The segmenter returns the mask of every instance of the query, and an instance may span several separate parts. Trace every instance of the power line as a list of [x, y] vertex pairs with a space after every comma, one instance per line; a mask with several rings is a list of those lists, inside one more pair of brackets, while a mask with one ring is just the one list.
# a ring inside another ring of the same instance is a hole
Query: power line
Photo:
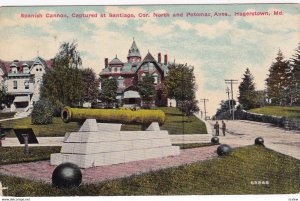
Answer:
[[231, 88], [231, 93], [232, 107], [232, 112], [233, 116], [232, 117], [234, 121], [234, 111], [233, 96], [233, 84], [237, 84], [237, 81], [239, 80], [229, 79], [225, 79], [225, 82], [226, 84], [230, 84]]
[[202, 99], [199, 99], [201, 100], [199, 101], [204, 103], [204, 118], [205, 120], [207, 116], [205, 115], [207, 114], [206, 109], [206, 102], [210, 101], [208, 100], [210, 99], [204, 99], [206, 98]]

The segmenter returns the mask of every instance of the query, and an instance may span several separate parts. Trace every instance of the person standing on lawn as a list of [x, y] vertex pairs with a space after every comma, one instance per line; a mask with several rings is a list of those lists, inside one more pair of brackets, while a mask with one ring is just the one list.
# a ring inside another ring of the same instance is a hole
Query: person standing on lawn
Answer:
[[222, 128], [223, 136], [225, 136], [226, 126], [225, 122], [222, 120]]
[[219, 136], [219, 125], [217, 120], [215, 125], [214, 126], [215, 131], [216, 129], [215, 136]]

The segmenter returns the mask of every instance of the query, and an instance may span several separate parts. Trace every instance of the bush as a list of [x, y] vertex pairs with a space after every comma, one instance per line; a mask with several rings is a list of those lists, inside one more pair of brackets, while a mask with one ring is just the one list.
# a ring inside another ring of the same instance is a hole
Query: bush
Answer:
[[49, 101], [45, 100], [39, 100], [39, 101], [35, 103], [32, 113], [32, 123], [35, 124], [43, 124], [43, 125], [47, 124], [51, 124], [53, 120], [53, 107], [51, 103]]

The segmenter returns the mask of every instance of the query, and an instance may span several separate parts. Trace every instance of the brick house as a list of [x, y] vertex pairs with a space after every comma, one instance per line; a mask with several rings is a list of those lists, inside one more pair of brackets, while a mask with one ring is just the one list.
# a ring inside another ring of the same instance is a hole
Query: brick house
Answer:
[[127, 61], [123, 63], [117, 56], [108, 63], [108, 58], [105, 58], [104, 67], [100, 74], [100, 78], [112, 78], [116, 79], [118, 84], [117, 95], [117, 100], [125, 105], [140, 105], [141, 103], [140, 97], [137, 91], [137, 84], [146, 74], [150, 74], [154, 79], [156, 93], [155, 106], [167, 106], [168, 99], [163, 93], [163, 85], [166, 74], [167, 75], [169, 67], [167, 55], [164, 55], [164, 60], [162, 63], [161, 54], [162, 53], [158, 53], [157, 61], [149, 51], [143, 59], [142, 58], [139, 50], [134, 40], [132, 45], [128, 52]]

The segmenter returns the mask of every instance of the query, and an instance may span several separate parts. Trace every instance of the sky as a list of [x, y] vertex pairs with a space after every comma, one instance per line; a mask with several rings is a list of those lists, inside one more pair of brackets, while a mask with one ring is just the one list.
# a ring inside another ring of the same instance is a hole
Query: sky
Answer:
[[[76, 40], [83, 62], [83, 67], [93, 68], [97, 74], [104, 68], [104, 58], [111, 60], [117, 55], [120, 60], [125, 62], [128, 51], [134, 38], [143, 58], [149, 52], [157, 59], [157, 53], [167, 54], [170, 62], [185, 63], [194, 67], [197, 86], [197, 100], [208, 98], [207, 107], [208, 116], [214, 115], [221, 100], [227, 100], [225, 79], [238, 79], [238, 84], [233, 85], [234, 99], [238, 94], [238, 87], [246, 67], [253, 73], [258, 91], [264, 89], [268, 71], [280, 48], [287, 60], [294, 54], [300, 40], [300, 6], [296, 4], [252, 4], [232, 5], [172, 5], [92, 6], [8, 7], [0, 7], [0, 59], [10, 61], [15, 59], [22, 60], [29, 60], [34, 58], [38, 55], [45, 59], [53, 58], [58, 51], [60, 44]], [[107, 17], [89, 18], [73, 18], [72, 13], [81, 14], [93, 14], [114, 13], [133, 14], [136, 18], [111, 18]], [[187, 12], [208, 13], [226, 13], [231, 16], [191, 17], [185, 16]], [[235, 12], [270, 12], [269, 16], [250, 16], [246, 17], [234, 16]], [[21, 14], [43, 14], [44, 18], [20, 18]], [[46, 18], [45, 14], [66, 14], [69, 18]], [[171, 17], [153, 17], [153, 13], [169, 13]], [[172, 13], [183, 13], [184, 17], [172, 17]], [[283, 15], [273, 15], [273, 11], [283, 11]], [[139, 17], [140, 14], [149, 14], [149, 17]], [[203, 110], [203, 102], [198, 105]]]

